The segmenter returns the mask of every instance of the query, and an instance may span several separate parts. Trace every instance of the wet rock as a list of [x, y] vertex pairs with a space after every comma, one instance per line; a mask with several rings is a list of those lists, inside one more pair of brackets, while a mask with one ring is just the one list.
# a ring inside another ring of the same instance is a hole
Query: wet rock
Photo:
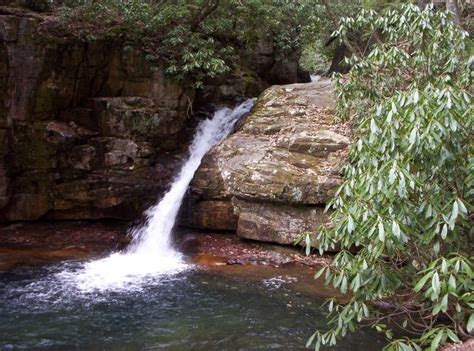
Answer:
[[59, 261], [69, 259], [79, 259], [106, 252], [121, 249], [128, 243], [127, 234], [128, 223], [122, 222], [71, 222], [66, 222], [46, 223], [48, 222], [21, 223], [6, 225], [0, 228], [0, 272], [10, 270], [17, 266], [42, 264], [53, 261]]
[[193, 263], [203, 266], [224, 266], [228, 264], [228, 261], [223, 257], [216, 256], [205, 254], [201, 254], [194, 257], [193, 258]]
[[188, 211], [187, 214], [183, 219], [181, 224], [190, 227], [198, 228], [206, 230], [223, 231], [230, 231], [235, 230], [238, 218], [234, 213], [234, 207], [230, 201], [210, 200], [208, 201], [201, 201], [197, 202], [192, 205], [192, 211]]
[[454, 343], [450, 343], [444, 346], [439, 350], [442, 351], [472, 351], [474, 348], [474, 337], [470, 337], [462, 342], [456, 344]]
[[230, 200], [230, 196], [225, 189], [225, 185], [218, 166], [218, 156], [212, 149], [203, 159], [200, 166], [196, 172], [191, 184], [192, 193], [196, 198], [225, 200]]
[[28, 249], [6, 249], [0, 248], [0, 272], [5, 272], [13, 269], [18, 266], [28, 266], [44, 264], [50, 262], [72, 259], [79, 259], [88, 257], [90, 255], [85, 251], [80, 249], [68, 248], [60, 250]]
[[261, 76], [270, 84], [281, 84], [302, 83], [310, 81], [308, 74], [304, 74], [299, 65], [301, 53], [298, 49], [295, 48], [291, 50], [283, 50], [274, 42], [274, 38], [270, 36], [271, 37], [261, 37], [257, 40], [254, 51], [250, 53], [247, 59], [252, 62], [260, 76]]
[[328, 257], [323, 257], [316, 255], [306, 256], [300, 247], [290, 247], [247, 240], [242, 240], [233, 234], [222, 234], [210, 233], [206, 234], [187, 231], [179, 233], [178, 247], [191, 257], [192, 262], [195, 258], [204, 257], [212, 261], [211, 257], [216, 258], [220, 263], [224, 262], [228, 265], [260, 265], [278, 267], [285, 267], [294, 265], [314, 267], [324, 266], [328, 265], [332, 260]]
[[[164, 108], [157, 106], [153, 100], [148, 98], [132, 97], [115, 97], [113, 98], [97, 98], [89, 100], [88, 107], [92, 109], [96, 118], [100, 135], [122, 138], [132, 138], [143, 141], [152, 142], [154, 146], [161, 147], [165, 145], [170, 149], [176, 148], [176, 138], [178, 133], [183, 129], [186, 118], [186, 114], [179, 114], [176, 108], [172, 109]], [[163, 138], [169, 138], [169, 143], [166, 145]]]
[[[52, 261], [57, 261], [74, 258], [82, 258], [123, 249], [129, 242], [128, 230], [130, 223], [118, 221], [57, 221], [55, 222], [28, 222], [5, 225], [0, 228], [0, 271], [9, 269], [19, 265], [40, 264]], [[316, 267], [329, 264], [331, 260], [327, 257], [321, 257], [316, 255], [306, 256], [301, 248], [280, 246], [241, 240], [235, 234], [197, 233], [190, 231], [178, 231], [176, 238], [176, 245], [194, 263], [207, 266], [236, 265], [260, 265], [278, 267], [297, 265], [301, 266]]]

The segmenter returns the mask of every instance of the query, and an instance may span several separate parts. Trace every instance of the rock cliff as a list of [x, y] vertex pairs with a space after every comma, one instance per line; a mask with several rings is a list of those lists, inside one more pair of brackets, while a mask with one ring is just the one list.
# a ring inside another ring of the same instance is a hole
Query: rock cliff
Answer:
[[[152, 66], [146, 61], [142, 49], [118, 40], [100, 40], [84, 41], [70, 35], [61, 37], [54, 29], [57, 24], [54, 16], [0, 6], [0, 221], [47, 219], [93, 219], [106, 218], [135, 219], [162, 194], [173, 178], [187, 147], [187, 131], [193, 124], [186, 116], [195, 92], [166, 77], [162, 67]], [[323, 208], [340, 183], [339, 170], [346, 157], [350, 134], [349, 126], [334, 123], [332, 86], [328, 80], [315, 83], [271, 87], [260, 96], [252, 113], [242, 124], [237, 132], [212, 150], [205, 158], [192, 184], [189, 200], [183, 209], [182, 224], [201, 229], [235, 231], [243, 238], [290, 244], [303, 232], [314, 232], [319, 225], [329, 223]], [[247, 80], [236, 76], [236, 81], [247, 84]]]
[[55, 23], [48, 16], [0, 6], [0, 221], [6, 221], [44, 218], [61, 219], [84, 218], [136, 218], [146, 206], [155, 201], [171, 180], [178, 164], [178, 153], [186, 149], [183, 133], [187, 123], [186, 110], [193, 93], [165, 77], [162, 68], [150, 66], [139, 49], [116, 41], [98, 41], [84, 42], [72, 37], [48, 37], [42, 31]]
[[[165, 76], [163, 66], [148, 64], [143, 49], [137, 44], [126, 42], [118, 35], [101, 35], [95, 40], [93, 31], [80, 34], [73, 22], [67, 24], [53, 12], [33, 12], [21, 6], [37, 9], [34, 1], [0, 1], [0, 11], [0, 221], [5, 222], [21, 220], [52, 219], [91, 219], [108, 218], [135, 219], [162, 194], [171, 181], [187, 148], [186, 144], [196, 122], [188, 118], [191, 104], [196, 108], [209, 102], [231, 101], [239, 94], [257, 94], [273, 80], [297, 81], [298, 57], [288, 58], [282, 68], [274, 72], [276, 54], [272, 45], [260, 44], [256, 50], [254, 59], [258, 64], [254, 71], [244, 60], [228, 76], [210, 81], [194, 101], [195, 92]], [[229, 211], [227, 202], [220, 210]], [[206, 220], [207, 213], [202, 213], [202, 221]], [[205, 203], [199, 209], [205, 211]], [[291, 73], [286, 74], [286, 66]]]
[[337, 124], [334, 120], [334, 99], [331, 81], [325, 80], [314, 83], [274, 86], [266, 90], [259, 98], [251, 114], [236, 133], [214, 148], [205, 158], [192, 183], [190, 200], [185, 209], [185, 224], [192, 227], [213, 230], [235, 230], [239, 237], [291, 245], [299, 235], [305, 232], [315, 233], [320, 224], [329, 224], [324, 209], [325, 204], [330, 200], [341, 180], [339, 175], [342, 164], [346, 160], [350, 138], [350, 127], [346, 124]]

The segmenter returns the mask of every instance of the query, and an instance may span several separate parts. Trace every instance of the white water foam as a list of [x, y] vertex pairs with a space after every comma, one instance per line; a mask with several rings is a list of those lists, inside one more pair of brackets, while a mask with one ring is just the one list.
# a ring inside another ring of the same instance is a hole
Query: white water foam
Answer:
[[253, 105], [253, 100], [247, 100], [233, 109], [223, 108], [215, 112], [213, 118], [202, 121], [199, 125], [189, 150], [189, 158], [183, 166], [171, 187], [159, 203], [146, 211], [146, 221], [144, 225], [131, 231], [132, 241], [129, 247], [123, 252], [115, 253], [103, 259], [89, 262], [85, 264], [84, 269], [78, 272], [61, 272], [62, 278], [72, 278], [81, 291], [129, 289], [139, 288], [141, 282], [150, 280], [165, 274], [171, 274], [179, 272], [189, 267], [183, 260], [181, 254], [174, 249], [171, 240], [173, 228], [183, 199], [190, 183], [203, 157], [211, 147], [223, 140], [233, 129], [240, 118], [249, 112]]

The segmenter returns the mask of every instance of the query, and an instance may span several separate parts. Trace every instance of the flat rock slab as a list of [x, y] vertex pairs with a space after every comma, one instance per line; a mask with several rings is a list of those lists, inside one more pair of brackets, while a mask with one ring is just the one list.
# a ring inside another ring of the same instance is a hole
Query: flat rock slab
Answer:
[[330, 225], [330, 221], [323, 208], [317, 207], [294, 206], [285, 204], [279, 204], [264, 202], [250, 202], [233, 198], [232, 202], [238, 214], [238, 226], [237, 228], [239, 236], [255, 240], [290, 245], [294, 245], [299, 233], [301, 235], [307, 233], [314, 234], [321, 225]]
[[[85, 259], [124, 249], [129, 242], [128, 231], [131, 223], [125, 222], [111, 221], [101, 222], [69, 221], [67, 222], [43, 222], [11, 224], [0, 228], [0, 271], [7, 271], [17, 266], [42, 264], [70, 259]], [[295, 265], [311, 267], [326, 265], [332, 260], [328, 257], [321, 257], [317, 255], [305, 256], [301, 249], [297, 247], [292, 248], [239, 239], [235, 234], [201, 233], [185, 230], [178, 230], [175, 240], [177, 246], [187, 255], [190, 262], [203, 266], [240, 265], [261, 265], [277, 267], [283, 267]]]
[[301, 266], [316, 267], [326, 266], [331, 263], [331, 258], [327, 256], [312, 255], [306, 256], [300, 247], [289, 247], [247, 240], [243, 240], [232, 234], [198, 233], [190, 231], [185, 231], [179, 235], [179, 246], [184, 252], [192, 257], [192, 262], [201, 265], [210, 266], [233, 265], [261, 265], [277, 267], [283, 267], [297, 265]]

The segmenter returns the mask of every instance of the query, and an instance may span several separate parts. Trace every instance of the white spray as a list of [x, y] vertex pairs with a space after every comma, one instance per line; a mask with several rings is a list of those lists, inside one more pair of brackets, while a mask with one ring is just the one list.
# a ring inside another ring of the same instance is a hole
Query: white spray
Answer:
[[158, 204], [148, 209], [146, 213], [146, 221], [144, 225], [132, 231], [132, 242], [126, 251], [119, 253], [115, 253], [104, 259], [93, 261], [86, 264], [84, 270], [74, 275], [74, 279], [82, 291], [131, 288], [135, 289], [140, 287], [139, 281], [154, 279], [158, 276], [177, 272], [185, 269], [187, 265], [183, 262], [181, 254], [174, 249], [172, 243], [172, 231], [183, 199], [190, 183], [203, 157], [211, 147], [223, 140], [233, 129], [238, 120], [252, 108], [254, 100], [247, 100], [232, 110], [223, 108], [214, 113], [213, 118], [202, 121], [199, 125], [189, 150], [189, 158], [183, 166], [171, 187]]

